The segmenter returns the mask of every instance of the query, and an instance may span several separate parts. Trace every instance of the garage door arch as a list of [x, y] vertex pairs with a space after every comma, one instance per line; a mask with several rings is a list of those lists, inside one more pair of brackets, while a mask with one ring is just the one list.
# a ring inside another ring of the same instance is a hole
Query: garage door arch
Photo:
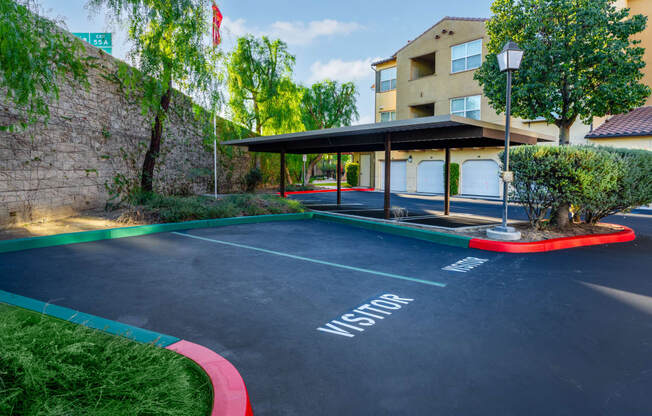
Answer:
[[437, 193], [441, 194], [444, 193], [445, 184], [444, 183], [444, 161], [440, 160], [423, 160], [417, 166], [417, 192], [426, 193]]
[[461, 181], [461, 193], [464, 195], [494, 197], [499, 197], [501, 192], [500, 189], [499, 166], [496, 161], [489, 159], [479, 159], [475, 160], [466, 160], [462, 165], [460, 183]]

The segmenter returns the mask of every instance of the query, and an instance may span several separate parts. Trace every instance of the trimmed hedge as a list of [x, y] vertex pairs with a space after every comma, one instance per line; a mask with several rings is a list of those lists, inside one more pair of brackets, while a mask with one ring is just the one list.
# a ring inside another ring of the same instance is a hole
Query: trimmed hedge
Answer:
[[595, 223], [604, 217], [614, 213], [650, 203], [652, 199], [652, 152], [589, 146], [519, 146], [510, 151], [511, 168], [515, 175], [511, 196], [516, 201], [523, 204], [532, 225], [539, 228], [550, 212], [554, 211], [563, 204], [572, 205], [576, 221], [582, 217], [586, 222]]
[[[450, 163], [450, 195], [458, 195], [459, 189], [460, 167], [458, 163]], [[445, 164], [444, 166], [444, 178], [445, 176]]]
[[350, 186], [354, 187], [358, 186], [359, 181], [359, 177], [360, 165], [357, 163], [351, 162], [346, 165], [346, 176], [347, 182]]

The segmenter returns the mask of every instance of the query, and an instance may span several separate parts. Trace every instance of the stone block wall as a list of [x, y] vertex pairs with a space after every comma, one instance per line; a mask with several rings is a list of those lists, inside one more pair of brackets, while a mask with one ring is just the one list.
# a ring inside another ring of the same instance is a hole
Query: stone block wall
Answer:
[[[0, 132], [0, 225], [67, 216], [82, 210], [104, 207], [109, 197], [106, 185], [114, 183], [117, 177], [137, 179], [150, 138], [150, 119], [142, 114], [139, 103], [125, 95], [112, 75], [116, 73], [119, 61], [87, 44], [88, 54], [98, 58], [98, 67], [89, 71], [89, 90], [62, 81], [60, 99], [50, 106], [51, 118], [47, 125], [37, 124], [22, 132], [16, 133]], [[172, 99], [170, 114], [165, 127], [161, 153], [155, 174], [155, 186], [158, 191], [169, 193], [196, 193], [213, 192], [213, 150], [204, 144], [206, 123], [210, 123], [210, 116], [200, 120], [193, 114], [191, 99], [177, 92]], [[220, 193], [241, 190], [243, 176], [250, 167], [247, 153], [237, 152], [219, 158], [218, 179]], [[0, 92], [0, 125], [19, 120], [19, 113]]]

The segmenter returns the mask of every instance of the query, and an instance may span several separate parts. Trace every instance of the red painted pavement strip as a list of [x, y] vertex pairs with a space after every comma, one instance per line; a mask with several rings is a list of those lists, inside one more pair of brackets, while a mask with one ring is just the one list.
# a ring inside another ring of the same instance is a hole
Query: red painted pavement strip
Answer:
[[624, 230], [613, 233], [573, 236], [533, 242], [507, 242], [481, 239], [475, 238], [470, 240], [469, 247], [489, 251], [515, 253], [527, 253], [544, 252], [584, 246], [633, 241], [636, 237], [634, 231], [628, 227], [624, 226], [620, 226]]
[[[291, 191], [285, 192], [286, 195], [301, 194], [320, 193], [331, 192], [335, 192], [338, 190], [334, 189], [324, 189], [320, 190], [316, 190], [298, 191]], [[346, 189], [341, 189], [342, 192], [351, 191], [361, 191], [365, 192], [374, 191], [374, 188], [344, 188]], [[280, 195], [280, 192], [276, 193]]]
[[214, 395], [211, 416], [253, 416], [253, 413], [244, 381], [235, 367], [227, 360], [208, 348], [185, 340], [181, 340], [165, 348], [176, 352], [187, 357], [195, 362], [204, 370], [211, 380]]

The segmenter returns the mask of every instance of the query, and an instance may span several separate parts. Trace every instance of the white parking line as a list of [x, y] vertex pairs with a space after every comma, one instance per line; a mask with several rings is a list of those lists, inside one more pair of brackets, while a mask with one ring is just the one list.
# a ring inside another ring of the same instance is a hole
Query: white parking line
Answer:
[[190, 234], [176, 232], [172, 232], [172, 234], [219, 244], [251, 250], [290, 258], [298, 260], [310, 262], [328, 266], [355, 271], [365, 273], [402, 280], [403, 280], [439, 287], [446, 287], [447, 285], [443, 283], [404, 276], [345, 265], [290, 254], [236, 243], [202, 237]]

